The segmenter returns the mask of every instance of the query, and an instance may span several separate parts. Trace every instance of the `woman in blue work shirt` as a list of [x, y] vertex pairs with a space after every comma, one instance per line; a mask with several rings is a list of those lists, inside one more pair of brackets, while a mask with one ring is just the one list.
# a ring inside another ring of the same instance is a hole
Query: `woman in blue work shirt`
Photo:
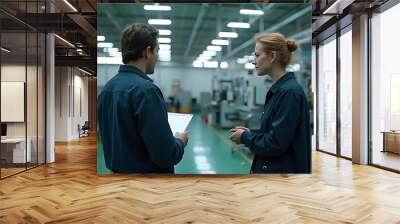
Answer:
[[294, 74], [285, 70], [290, 61], [292, 54], [298, 47], [297, 43], [291, 40], [287, 40], [281, 33], [270, 33], [268, 34], [262, 34], [256, 37], [255, 58], [252, 63], [255, 65], [255, 69], [258, 76], [269, 75], [274, 82], [266, 95], [260, 128], [256, 130], [250, 130], [245, 127], [236, 127], [231, 130], [231, 140], [236, 143], [245, 145], [255, 154], [250, 173], [311, 173], [311, 140], [308, 105], [306, 96], [303, 90], [296, 80]]

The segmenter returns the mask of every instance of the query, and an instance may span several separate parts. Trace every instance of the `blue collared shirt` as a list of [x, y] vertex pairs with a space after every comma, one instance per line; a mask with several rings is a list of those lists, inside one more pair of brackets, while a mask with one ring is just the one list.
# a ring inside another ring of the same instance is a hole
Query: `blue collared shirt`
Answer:
[[261, 125], [260, 129], [248, 132], [248, 130], [241, 135], [241, 142], [245, 144], [255, 155], [252, 167], [252, 172], [257, 173], [311, 173], [311, 141], [310, 122], [308, 104], [306, 96], [303, 90], [296, 80], [293, 73], [287, 73], [278, 80], [270, 89], [267, 94], [264, 106], [264, 111], [261, 120]]
[[136, 67], [128, 65], [121, 65], [118, 74], [108, 81], [98, 98], [98, 102], [97, 106], [100, 137], [102, 142], [106, 167], [115, 172], [124, 173], [174, 173], [174, 167], [182, 158], [184, 151], [184, 146], [181, 140], [174, 138], [168, 122], [168, 115], [164, 99], [160, 90], [152, 81], [149, 77]]

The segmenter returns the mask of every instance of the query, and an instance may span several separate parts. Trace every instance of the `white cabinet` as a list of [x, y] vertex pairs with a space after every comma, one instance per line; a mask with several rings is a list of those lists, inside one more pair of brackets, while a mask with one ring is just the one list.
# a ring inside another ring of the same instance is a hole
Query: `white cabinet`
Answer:
[[[31, 149], [32, 143], [31, 139], [28, 138], [26, 142], [24, 138], [11, 138], [7, 139], [2, 139], [1, 141], [2, 147], [5, 147], [12, 150], [12, 162], [15, 163], [20, 163], [31, 162], [31, 156], [32, 158]], [[27, 141], [27, 147], [25, 152], [25, 145]]]

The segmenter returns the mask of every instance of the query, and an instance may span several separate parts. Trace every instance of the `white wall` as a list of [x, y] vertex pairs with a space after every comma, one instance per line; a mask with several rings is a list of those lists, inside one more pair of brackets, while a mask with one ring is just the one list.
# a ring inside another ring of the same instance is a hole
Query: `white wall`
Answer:
[[119, 65], [107, 64], [98, 64], [97, 67], [97, 79], [98, 89], [97, 94], [99, 94], [104, 86], [112, 77], [116, 75], [119, 69]]
[[[199, 98], [201, 92], [212, 92], [212, 79], [215, 69], [202, 69], [187, 67], [183, 67], [175, 66], [171, 67], [161, 66], [156, 66], [154, 74], [149, 76], [154, 82], [161, 90], [166, 98], [172, 94], [172, 84], [174, 80], [180, 80], [181, 86], [183, 90], [188, 90], [192, 92], [192, 97], [196, 97]], [[98, 84], [101, 89], [109, 79], [110, 80], [118, 71], [119, 65], [98, 65]]]
[[[149, 76], [160, 89], [163, 93], [166, 99], [174, 93], [172, 87], [174, 80], [179, 80], [183, 90], [191, 91], [192, 97], [200, 99], [200, 92], [212, 92], [214, 78], [219, 79], [231, 79], [237, 77], [243, 77], [245, 81], [249, 81], [249, 107], [254, 105], [253, 87], [256, 86], [260, 88], [265, 85], [266, 76], [260, 77], [255, 74], [249, 76], [246, 69], [244, 69], [243, 65], [239, 65], [233, 66], [227, 69], [194, 68], [190, 66], [165, 66], [157, 65], [154, 74]], [[119, 65], [109, 65], [101, 64], [97, 66], [99, 93], [101, 89], [105, 84], [105, 83], [118, 73]], [[267, 91], [265, 87], [265, 95]]]
[[[56, 67], [55, 76], [56, 81], [55, 86], [56, 86], [55, 97], [55, 119], [56, 126], [55, 141], [67, 141], [78, 138], [78, 124], [83, 125], [85, 121], [88, 121], [88, 78], [77, 69], [70, 67]], [[82, 114], [80, 114], [78, 105], [82, 105]], [[78, 97], [80, 93], [81, 97]]]
[[172, 85], [175, 80], [179, 80], [183, 90], [192, 92], [192, 97], [199, 98], [201, 92], [212, 92], [212, 79], [216, 69], [202, 69], [186, 67], [157, 67], [153, 76], [155, 84], [159, 86], [163, 93], [165, 98], [173, 95]]
[[55, 141], [66, 141], [67, 139], [68, 128], [67, 124], [68, 112], [68, 88], [69, 84], [68, 69], [67, 67], [56, 67], [55, 70]]
[[[6, 81], [14, 82], [14, 81], [27, 83], [26, 80], [26, 72], [28, 72], [28, 79], [29, 87], [35, 87], [33, 88], [27, 88], [27, 106], [32, 108], [27, 108], [27, 122], [7, 122], [8, 124], [7, 131], [8, 137], [25, 137], [25, 129], [26, 123], [28, 126], [28, 137], [36, 128], [37, 115], [36, 114], [37, 101], [36, 94], [36, 80], [32, 80], [31, 75], [36, 75], [36, 67], [27, 65], [29, 66], [14, 64], [10, 64], [6, 65], [1, 65], [1, 81], [8, 82]], [[11, 108], [1, 108], [1, 110], [6, 110]], [[34, 103], [32, 106], [32, 101]]]
[[[39, 152], [39, 163], [44, 163], [44, 136], [45, 132], [44, 128], [45, 122], [44, 111], [44, 93], [45, 93], [43, 80], [44, 76], [42, 72], [42, 67], [22, 64], [3, 64], [1, 67], [2, 82], [24, 82], [26, 86], [26, 98], [22, 103], [21, 107], [13, 109], [15, 110], [21, 110], [18, 112], [23, 114], [26, 112], [26, 121], [24, 117], [21, 122], [7, 122], [7, 137], [14, 138], [24, 138], [25, 134], [29, 140], [31, 149], [32, 161], [36, 162], [37, 154]], [[9, 107], [2, 107], [1, 111], [10, 113], [13, 108]], [[24, 94], [23, 88], [19, 93]], [[2, 98], [8, 96], [2, 94]], [[24, 105], [26, 100], [26, 106]]]

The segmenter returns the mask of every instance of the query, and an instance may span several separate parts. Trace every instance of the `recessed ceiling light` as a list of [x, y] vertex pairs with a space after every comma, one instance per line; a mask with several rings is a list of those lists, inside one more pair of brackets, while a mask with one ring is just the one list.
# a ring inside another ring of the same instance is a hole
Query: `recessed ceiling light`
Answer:
[[261, 10], [255, 10], [245, 9], [241, 9], [240, 12], [240, 14], [251, 15], [262, 15], [265, 13]]
[[105, 41], [105, 36], [97, 36], [97, 41]]
[[231, 28], [250, 28], [250, 24], [249, 23], [241, 22], [229, 22], [227, 26]]
[[163, 29], [159, 29], [161, 30], [157, 30], [159, 31], [159, 35], [168, 35], [166, 36], [171, 35], [171, 30]]
[[210, 51], [221, 51], [222, 49], [222, 47], [220, 46], [209, 45], [208, 47], [207, 45], [207, 50]]
[[204, 61], [204, 67], [207, 68], [217, 68], [218, 66], [218, 62], [216, 61]]
[[212, 44], [215, 45], [229, 45], [229, 41], [227, 40], [218, 39], [214, 39], [213, 41], [212, 39]]
[[219, 32], [218, 35], [219, 37], [226, 38], [236, 38], [238, 37], [238, 33], [234, 32]]
[[100, 48], [112, 48], [113, 47], [113, 43], [105, 42], [99, 42], [101, 43], [97, 43], [97, 47]]
[[148, 22], [149, 24], [154, 25], [171, 25], [172, 21], [167, 19], [149, 19]]
[[145, 5], [144, 8], [144, 10], [157, 11], [170, 11], [171, 9], [171, 7], [170, 6], [162, 5]]
[[216, 51], [210, 51], [206, 50], [208, 51], [203, 51], [202, 55], [207, 56], [215, 56], [216, 55]]
[[167, 44], [171, 43], [171, 38], [158, 38], [158, 42], [160, 43], [164, 43]]

